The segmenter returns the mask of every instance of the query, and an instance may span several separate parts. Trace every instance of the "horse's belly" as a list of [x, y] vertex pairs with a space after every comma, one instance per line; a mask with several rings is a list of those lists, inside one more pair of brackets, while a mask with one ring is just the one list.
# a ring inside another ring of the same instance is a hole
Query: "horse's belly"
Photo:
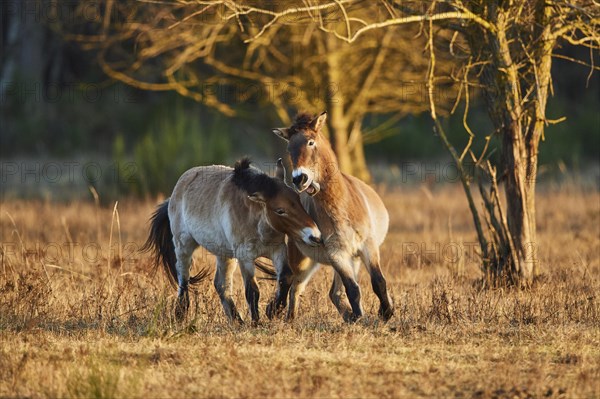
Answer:
[[209, 252], [216, 256], [230, 258], [234, 257], [234, 252], [233, 248], [229, 245], [223, 245], [227, 243], [223, 236], [221, 238], [222, 233], [214, 231], [210, 232], [205, 231], [194, 233], [194, 240], [202, 247]]

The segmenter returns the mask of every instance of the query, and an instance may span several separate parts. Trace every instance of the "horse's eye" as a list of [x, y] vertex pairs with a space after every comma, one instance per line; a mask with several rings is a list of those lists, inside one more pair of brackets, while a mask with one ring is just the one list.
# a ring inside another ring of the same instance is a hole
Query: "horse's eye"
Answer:
[[311, 141], [310, 139], [307, 144], [310, 148], [311, 147], [315, 145], [315, 141], [311, 139]]
[[275, 210], [275, 211], [277, 214], [282, 216], [286, 214], [286, 211], [284, 209], [280, 208], [278, 209]]

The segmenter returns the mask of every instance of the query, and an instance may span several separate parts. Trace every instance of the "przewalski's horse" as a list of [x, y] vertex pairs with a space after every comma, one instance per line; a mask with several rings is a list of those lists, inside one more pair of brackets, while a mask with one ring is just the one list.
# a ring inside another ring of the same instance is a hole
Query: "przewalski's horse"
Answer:
[[[363, 315], [360, 298], [360, 290], [357, 280], [361, 259], [369, 272], [373, 289], [380, 301], [379, 315], [386, 321], [393, 315], [393, 306], [380, 265], [380, 247], [387, 233], [389, 221], [388, 213], [382, 201], [375, 191], [362, 181], [339, 171], [336, 157], [327, 139], [320, 132], [326, 121], [326, 112], [316, 117], [306, 114], [299, 114], [291, 127], [274, 129], [273, 132], [288, 142], [287, 148], [293, 167], [293, 183], [300, 193], [303, 204], [321, 231], [324, 244], [323, 248], [313, 248], [296, 239], [290, 240], [288, 257], [294, 277], [290, 293], [289, 317], [293, 317], [297, 310], [300, 296], [318, 263], [332, 265], [336, 273], [329, 294], [332, 301], [345, 320], [354, 321]], [[351, 306], [351, 312], [343, 296], [344, 287]]]
[[[150, 234], [144, 248], [153, 249], [157, 263], [161, 263], [173, 282], [177, 282], [179, 287], [176, 314], [178, 319], [184, 318], [189, 305], [188, 284], [200, 282], [207, 275], [206, 270], [190, 278], [191, 259], [195, 249], [200, 245], [216, 256], [216, 270], [214, 285], [219, 295], [226, 315], [232, 320], [242, 320], [232, 299], [232, 275], [236, 267], [234, 258], [238, 260], [245, 286], [245, 294], [253, 321], [259, 321], [258, 307], [259, 291], [256, 279], [254, 262], [259, 256], [273, 260], [280, 283], [273, 303], [278, 307], [285, 307], [289, 288], [289, 270], [285, 234], [310, 248], [321, 244], [321, 234], [315, 223], [305, 211], [296, 192], [285, 185], [281, 178], [273, 178], [251, 166], [247, 158], [236, 163], [234, 169], [224, 166], [208, 166], [191, 168], [180, 177], [170, 198], [158, 207], [151, 219]], [[278, 175], [283, 176], [283, 166], [278, 162]]]

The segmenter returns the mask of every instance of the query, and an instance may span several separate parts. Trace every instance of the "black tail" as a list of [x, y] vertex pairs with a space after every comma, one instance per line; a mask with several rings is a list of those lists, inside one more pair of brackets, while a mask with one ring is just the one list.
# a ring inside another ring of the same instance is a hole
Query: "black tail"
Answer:
[[[150, 229], [149, 236], [141, 251], [153, 251], [155, 259], [155, 265], [161, 264], [170, 281], [174, 286], [178, 286], [178, 281], [175, 250], [168, 212], [169, 199], [159, 205], [150, 220]], [[189, 283], [196, 284], [204, 280], [209, 274], [208, 268], [203, 268], [199, 273], [191, 277]]]

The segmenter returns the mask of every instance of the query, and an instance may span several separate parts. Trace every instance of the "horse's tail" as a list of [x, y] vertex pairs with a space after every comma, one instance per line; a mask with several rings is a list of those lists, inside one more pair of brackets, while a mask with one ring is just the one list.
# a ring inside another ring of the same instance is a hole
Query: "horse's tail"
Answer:
[[169, 198], [157, 207], [150, 220], [150, 229], [148, 238], [142, 248], [142, 251], [152, 251], [154, 256], [154, 266], [162, 265], [164, 270], [169, 278], [170, 283], [176, 285], [178, 280], [176, 266], [176, 259], [175, 250], [168, 212]]
[[[144, 251], [152, 251], [154, 255], [154, 262], [155, 266], [161, 264], [171, 284], [177, 286], [178, 282], [178, 276], [176, 266], [176, 259], [175, 250], [168, 212], [169, 198], [160, 205], [157, 208], [150, 220], [150, 229], [149, 236], [141, 250]], [[209, 274], [208, 268], [203, 268], [198, 274], [190, 277], [189, 284], [196, 284], [204, 280]]]

